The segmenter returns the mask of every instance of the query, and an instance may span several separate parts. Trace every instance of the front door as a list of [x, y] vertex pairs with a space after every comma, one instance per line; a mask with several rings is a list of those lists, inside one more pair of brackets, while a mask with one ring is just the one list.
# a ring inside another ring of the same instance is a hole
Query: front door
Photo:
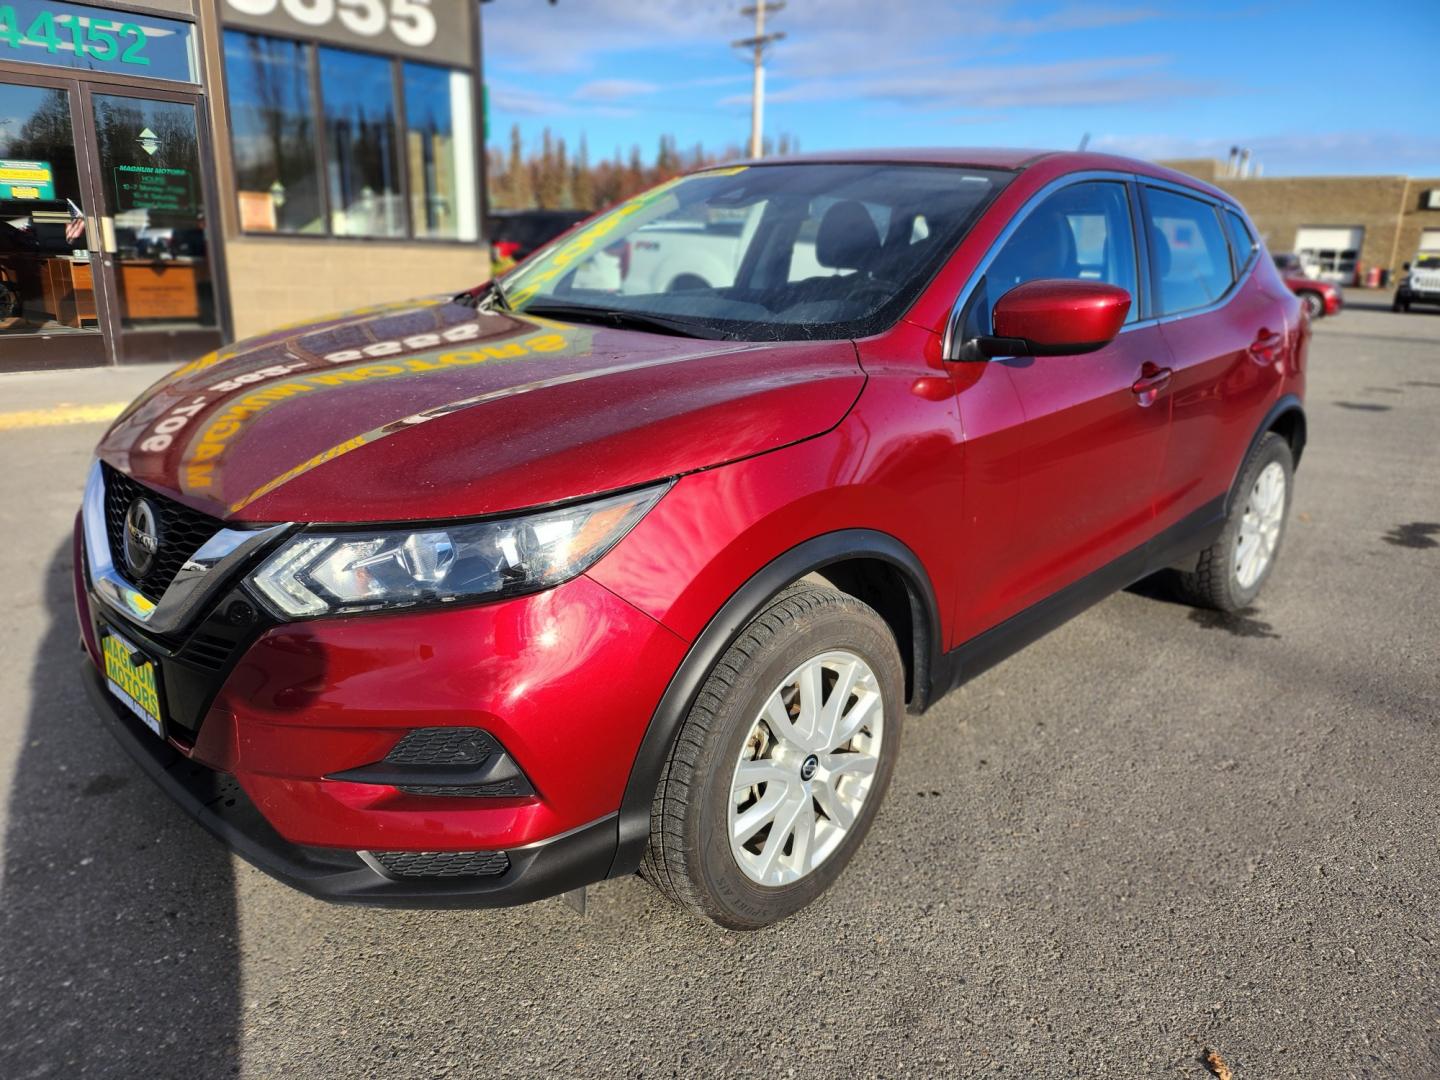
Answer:
[[92, 132], [95, 157], [95, 198], [99, 217], [98, 260], [110, 298], [110, 330], [117, 360], [183, 361], [218, 347], [222, 340], [213, 241], [214, 225], [202, 162], [209, 160], [199, 123], [198, 97], [149, 90], [142, 95], [91, 85], [84, 87], [86, 122]]
[[1112, 343], [1093, 353], [1075, 356], [1010, 358], [989, 361], [980, 372], [960, 364], [959, 408], [966, 439], [967, 513], [973, 531], [956, 550], [968, 569], [968, 591], [957, 626], [962, 640], [992, 627], [1140, 547], [1152, 535], [1154, 491], [1165, 455], [1172, 403], [1164, 385], [1169, 371], [1169, 350], [1158, 326], [1139, 324], [1141, 286], [1128, 185], [1120, 180], [1093, 180], [1064, 186], [1034, 206], [993, 258], [966, 309], [964, 336], [991, 333], [993, 303], [1015, 286], [1037, 279], [1099, 280], [1124, 288], [1135, 298], [1128, 325]]
[[96, 244], [89, 158], [77, 133], [84, 126], [78, 109], [79, 85], [74, 80], [4, 76], [0, 80], [0, 371], [22, 367], [70, 367], [105, 364], [111, 357], [103, 330], [106, 313], [96, 276], [97, 264], [90, 250]]

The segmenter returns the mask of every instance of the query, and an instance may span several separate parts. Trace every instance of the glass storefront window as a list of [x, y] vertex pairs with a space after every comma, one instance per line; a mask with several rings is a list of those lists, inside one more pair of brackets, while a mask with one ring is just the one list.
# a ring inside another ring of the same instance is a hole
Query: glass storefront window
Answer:
[[326, 164], [332, 233], [340, 236], [403, 237], [407, 231], [400, 182], [392, 63], [386, 58], [327, 47], [318, 48], [327, 158]]
[[96, 332], [98, 323], [84, 207], [76, 161], [69, 96], [65, 90], [0, 83], [0, 338], [41, 333], [49, 335], [71, 331]]
[[98, 94], [93, 98], [101, 182], [108, 215], [113, 219], [115, 259], [122, 329], [215, 327], [216, 311], [207, 249], [205, 209], [195, 110], [192, 104]]
[[253, 232], [325, 233], [310, 83], [309, 50], [299, 42], [231, 30], [223, 35], [238, 199], [242, 229]]
[[182, 21], [51, 0], [10, 0], [0, 3], [0, 59], [195, 83], [200, 81], [193, 25]]
[[478, 242], [480, 201], [473, 76], [463, 70], [232, 29], [224, 33], [224, 54], [240, 227], [245, 232]]
[[403, 67], [406, 126], [406, 157], [414, 232], [417, 237], [473, 241], [478, 238], [477, 206], [478, 200], [473, 133], [473, 94], [471, 77], [463, 72], [409, 61]]

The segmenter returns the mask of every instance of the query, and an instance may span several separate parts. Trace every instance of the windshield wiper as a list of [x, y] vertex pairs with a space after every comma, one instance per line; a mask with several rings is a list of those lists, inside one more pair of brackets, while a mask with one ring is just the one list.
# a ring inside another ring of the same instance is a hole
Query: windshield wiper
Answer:
[[596, 323], [620, 329], [632, 329], [692, 338], [716, 339], [719, 335], [690, 320], [674, 319], [660, 315], [620, 309], [605, 309], [589, 305], [550, 301], [527, 304], [522, 313], [584, 323]]
[[466, 304], [479, 308], [487, 305], [492, 308], [507, 312], [511, 310], [509, 302], [504, 292], [503, 286], [497, 277], [481, 286], [461, 293], [452, 298], [453, 302]]

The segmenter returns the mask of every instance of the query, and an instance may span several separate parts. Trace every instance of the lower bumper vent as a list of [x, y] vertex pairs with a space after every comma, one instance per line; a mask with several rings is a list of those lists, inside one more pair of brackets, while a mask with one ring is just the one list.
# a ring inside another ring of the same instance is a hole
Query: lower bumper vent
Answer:
[[331, 774], [328, 779], [391, 786], [406, 794], [439, 797], [529, 797], [535, 794], [534, 788], [514, 761], [495, 738], [483, 729], [467, 727], [417, 729], [410, 731], [392, 748], [383, 761]]
[[417, 878], [493, 877], [502, 875], [509, 869], [510, 861], [506, 852], [395, 852], [368, 852], [369, 857], [390, 877]]

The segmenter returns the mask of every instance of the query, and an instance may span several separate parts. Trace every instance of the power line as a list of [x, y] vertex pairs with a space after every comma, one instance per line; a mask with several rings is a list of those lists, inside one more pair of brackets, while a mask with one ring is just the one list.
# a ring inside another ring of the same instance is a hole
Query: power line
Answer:
[[740, 14], [754, 17], [754, 36], [732, 42], [732, 46], [753, 49], [752, 123], [749, 152], [752, 158], [760, 158], [763, 152], [764, 60], [766, 46], [786, 37], [784, 32], [765, 33], [765, 18], [767, 13], [778, 12], [785, 7], [784, 2], [768, 2], [762, 0], [754, 5], [742, 8]]

